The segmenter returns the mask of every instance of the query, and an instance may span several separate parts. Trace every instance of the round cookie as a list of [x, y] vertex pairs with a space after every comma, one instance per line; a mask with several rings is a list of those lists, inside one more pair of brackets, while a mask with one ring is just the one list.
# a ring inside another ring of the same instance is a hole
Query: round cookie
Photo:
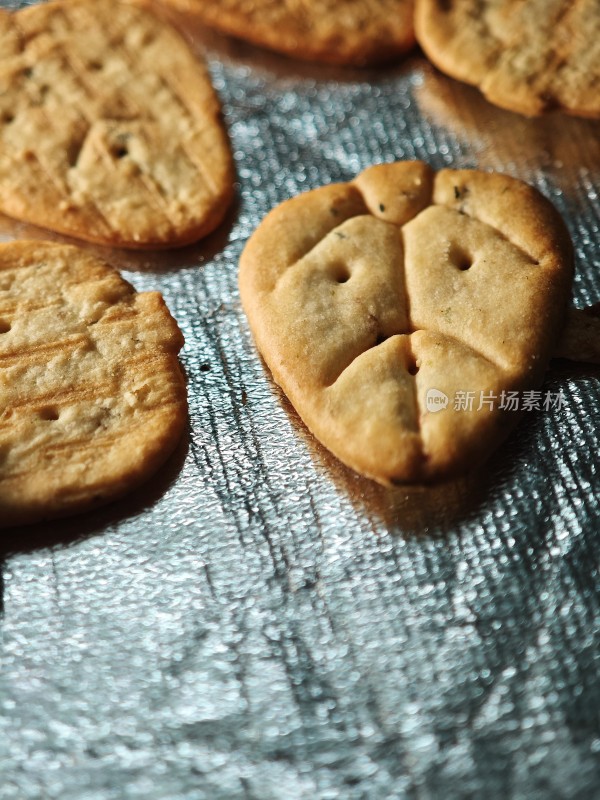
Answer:
[[142, 483], [166, 460], [179, 441], [187, 419], [186, 385], [177, 357], [184, 340], [159, 293], [138, 293], [111, 267], [75, 247], [24, 241], [0, 244], [0, 527], [33, 522], [70, 514], [108, 502]]
[[172, 247], [188, 244], [210, 233], [222, 220], [233, 196], [233, 169], [229, 143], [220, 116], [220, 107], [206, 69], [174, 29], [148, 11], [144, 2], [124, 3], [111, 0], [59, 0], [10, 13], [0, 10], [0, 211], [6, 215], [81, 239], [107, 245], [132, 248]]
[[441, 70], [450, 76], [477, 86], [491, 102], [501, 107], [531, 116], [555, 109], [586, 117], [600, 117], [600, 0], [443, 0], [416, 0], [415, 23], [417, 39], [430, 60]]
[[304, 60], [334, 64], [362, 66], [390, 61], [409, 50], [414, 45], [413, 16], [414, 0], [295, 0], [178, 0], [166, 0], [174, 7], [197, 18], [203, 23], [219, 31], [287, 55]]
[[538, 390], [549, 359], [562, 332], [572, 275], [572, 247], [564, 223], [549, 202], [530, 186], [508, 176], [467, 170], [434, 172], [422, 162], [399, 162], [368, 168], [350, 183], [329, 185], [288, 200], [269, 213], [247, 243], [241, 258], [239, 280], [242, 303], [258, 348], [274, 376], [312, 433], [345, 464], [385, 485], [450, 477], [479, 463], [510, 431], [519, 415], [500, 406], [508, 392]]

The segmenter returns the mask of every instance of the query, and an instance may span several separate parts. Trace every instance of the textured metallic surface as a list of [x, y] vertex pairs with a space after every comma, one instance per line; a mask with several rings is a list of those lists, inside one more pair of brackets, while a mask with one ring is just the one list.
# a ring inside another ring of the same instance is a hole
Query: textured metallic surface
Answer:
[[[374, 800], [409, 798], [594, 798], [600, 796], [600, 687], [598, 682], [600, 513], [599, 501], [600, 385], [597, 372], [554, 364], [543, 388], [566, 394], [563, 409], [530, 413], [484, 470], [448, 487], [389, 491], [352, 474], [315, 443], [269, 378], [253, 348], [236, 286], [237, 261], [245, 241], [264, 214], [280, 200], [328, 181], [347, 179], [372, 162], [418, 157], [433, 164], [501, 169], [535, 183], [564, 213], [577, 249], [574, 301], [579, 306], [600, 300], [599, 203], [600, 127], [596, 122], [558, 117], [531, 121], [491, 107], [474, 91], [438, 75], [418, 54], [393, 69], [363, 73], [314, 69], [213, 37], [204, 37], [212, 75], [224, 105], [239, 176], [238, 204], [221, 230], [196, 247], [160, 256], [108, 253], [138, 289], [161, 288], [187, 339], [181, 359], [189, 377], [190, 431], [175, 457], [147, 487], [114, 506], [70, 521], [2, 533], [3, 633], [0, 690], [0, 799], [5, 800], [300, 800]], [[2, 220], [2, 236], [43, 234]]]

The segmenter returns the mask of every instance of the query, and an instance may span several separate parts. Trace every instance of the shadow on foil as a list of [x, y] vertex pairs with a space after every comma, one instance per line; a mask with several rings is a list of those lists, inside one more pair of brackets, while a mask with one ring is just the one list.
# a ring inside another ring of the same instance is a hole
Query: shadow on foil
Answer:
[[192, 18], [180, 17], [175, 13], [171, 15], [171, 19], [190, 41], [194, 50], [209, 61], [214, 58], [224, 65], [235, 69], [240, 68], [256, 74], [267, 72], [271, 78], [279, 80], [332, 82], [341, 83], [372, 82], [384, 77], [389, 78], [408, 71], [413, 68], [414, 51], [382, 65], [367, 67], [342, 66], [306, 61], [275, 52], [271, 50], [215, 31], [203, 26]]
[[422, 68], [423, 82], [415, 88], [415, 98], [425, 120], [462, 140], [469, 149], [474, 165], [481, 169], [500, 169], [522, 175], [524, 163], [559, 177], [566, 192], [569, 186], [576, 186], [582, 171], [596, 171], [600, 160], [600, 122], [571, 116], [556, 112], [544, 117], [530, 118], [494, 106], [475, 88], [446, 77], [424, 61]]
[[40, 241], [49, 241], [76, 246], [84, 249], [120, 270], [158, 275], [173, 272], [183, 268], [202, 265], [212, 260], [225, 248], [232, 228], [237, 218], [239, 207], [239, 202], [237, 196], [220, 226], [208, 236], [193, 244], [180, 248], [149, 250], [138, 250], [106, 247], [64, 236], [58, 233], [19, 221], [0, 214], [0, 242], [26, 239]]
[[178, 479], [189, 449], [189, 433], [186, 432], [173, 454], [157, 473], [142, 485], [124, 497], [95, 510], [69, 517], [31, 525], [7, 528], [2, 533], [0, 544], [0, 559], [13, 554], [29, 552], [42, 548], [71, 545], [80, 540], [105, 532], [123, 520], [140, 515], [157, 503], [160, 499]]
[[[380, 520], [391, 535], [408, 536], [418, 535], [443, 536], [477, 520], [490, 508], [490, 499], [495, 498], [497, 506], [502, 507], [504, 498], [511, 495], [523, 484], [524, 476], [538, 468], [538, 446], [543, 429], [543, 411], [533, 411], [528, 413], [500, 447], [490, 455], [485, 464], [454, 480], [432, 485], [408, 485], [392, 488], [386, 488], [356, 473], [341, 462], [313, 437], [281, 389], [272, 384], [294, 428], [305, 445], [317, 467], [324, 471], [339, 491], [347, 495], [359, 514], [366, 512], [375, 520]], [[547, 380], [600, 378], [600, 366], [574, 363], [563, 360], [552, 360], [547, 375]]]

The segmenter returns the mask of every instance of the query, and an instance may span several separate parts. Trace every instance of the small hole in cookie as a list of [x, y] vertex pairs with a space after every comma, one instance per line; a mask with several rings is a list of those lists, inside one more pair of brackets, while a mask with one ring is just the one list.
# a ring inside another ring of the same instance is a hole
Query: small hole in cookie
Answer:
[[11, 330], [11, 326], [9, 322], [5, 320], [1, 319], [0, 320], [0, 334], [3, 334], [8, 332]]
[[121, 159], [128, 155], [128, 148], [124, 145], [118, 145], [113, 149], [113, 154], [116, 159]]
[[450, 260], [459, 270], [466, 271], [472, 267], [474, 260], [465, 250], [457, 246], [452, 246], [450, 252]]
[[90, 60], [87, 65], [89, 70], [92, 71], [100, 71], [103, 67], [103, 65], [101, 61], [97, 60]]
[[15, 116], [12, 112], [8, 111], [1, 113], [0, 119], [3, 124], [9, 124], [13, 122], [15, 118]]
[[54, 407], [47, 406], [39, 410], [39, 414], [40, 418], [47, 421], [55, 421], [59, 419], [59, 411]]
[[408, 373], [412, 376], [415, 376], [419, 371], [419, 367], [416, 360], [414, 358], [409, 361], [407, 365], [407, 369]]
[[340, 284], [346, 283], [350, 278], [350, 272], [347, 267], [343, 264], [337, 264], [332, 271], [333, 280]]

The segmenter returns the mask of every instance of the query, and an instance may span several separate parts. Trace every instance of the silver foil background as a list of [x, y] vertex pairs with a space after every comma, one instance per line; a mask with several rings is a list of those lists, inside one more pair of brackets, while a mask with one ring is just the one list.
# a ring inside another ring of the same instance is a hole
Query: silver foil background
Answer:
[[[287, 197], [327, 182], [348, 179], [373, 162], [422, 157], [436, 168], [451, 166], [501, 170], [530, 181], [552, 200], [566, 218], [577, 252], [573, 302], [580, 307], [600, 300], [600, 125], [557, 115], [533, 121], [490, 106], [476, 91], [439, 75], [418, 52], [392, 68], [362, 72], [312, 67], [197, 31], [193, 38], [205, 51], [231, 138], [239, 180], [236, 205], [220, 230], [196, 246], [161, 255], [103, 252], [139, 290], [160, 288], [186, 337], [181, 360], [189, 378], [190, 431], [165, 470], [133, 496], [91, 515], [2, 534], [2, 671], [0, 679], [0, 799], [7, 800], [372, 800], [479, 798], [591, 799], [600, 796], [600, 687], [598, 682], [600, 513], [599, 501], [600, 383], [598, 371], [553, 363], [543, 389], [565, 392], [563, 409], [528, 413], [510, 439], [478, 473], [445, 487], [388, 491], [348, 471], [313, 440], [265, 370], [253, 346], [237, 293], [237, 262], [245, 241], [267, 211]], [[49, 236], [44, 232], [2, 219], [1, 236]]]

